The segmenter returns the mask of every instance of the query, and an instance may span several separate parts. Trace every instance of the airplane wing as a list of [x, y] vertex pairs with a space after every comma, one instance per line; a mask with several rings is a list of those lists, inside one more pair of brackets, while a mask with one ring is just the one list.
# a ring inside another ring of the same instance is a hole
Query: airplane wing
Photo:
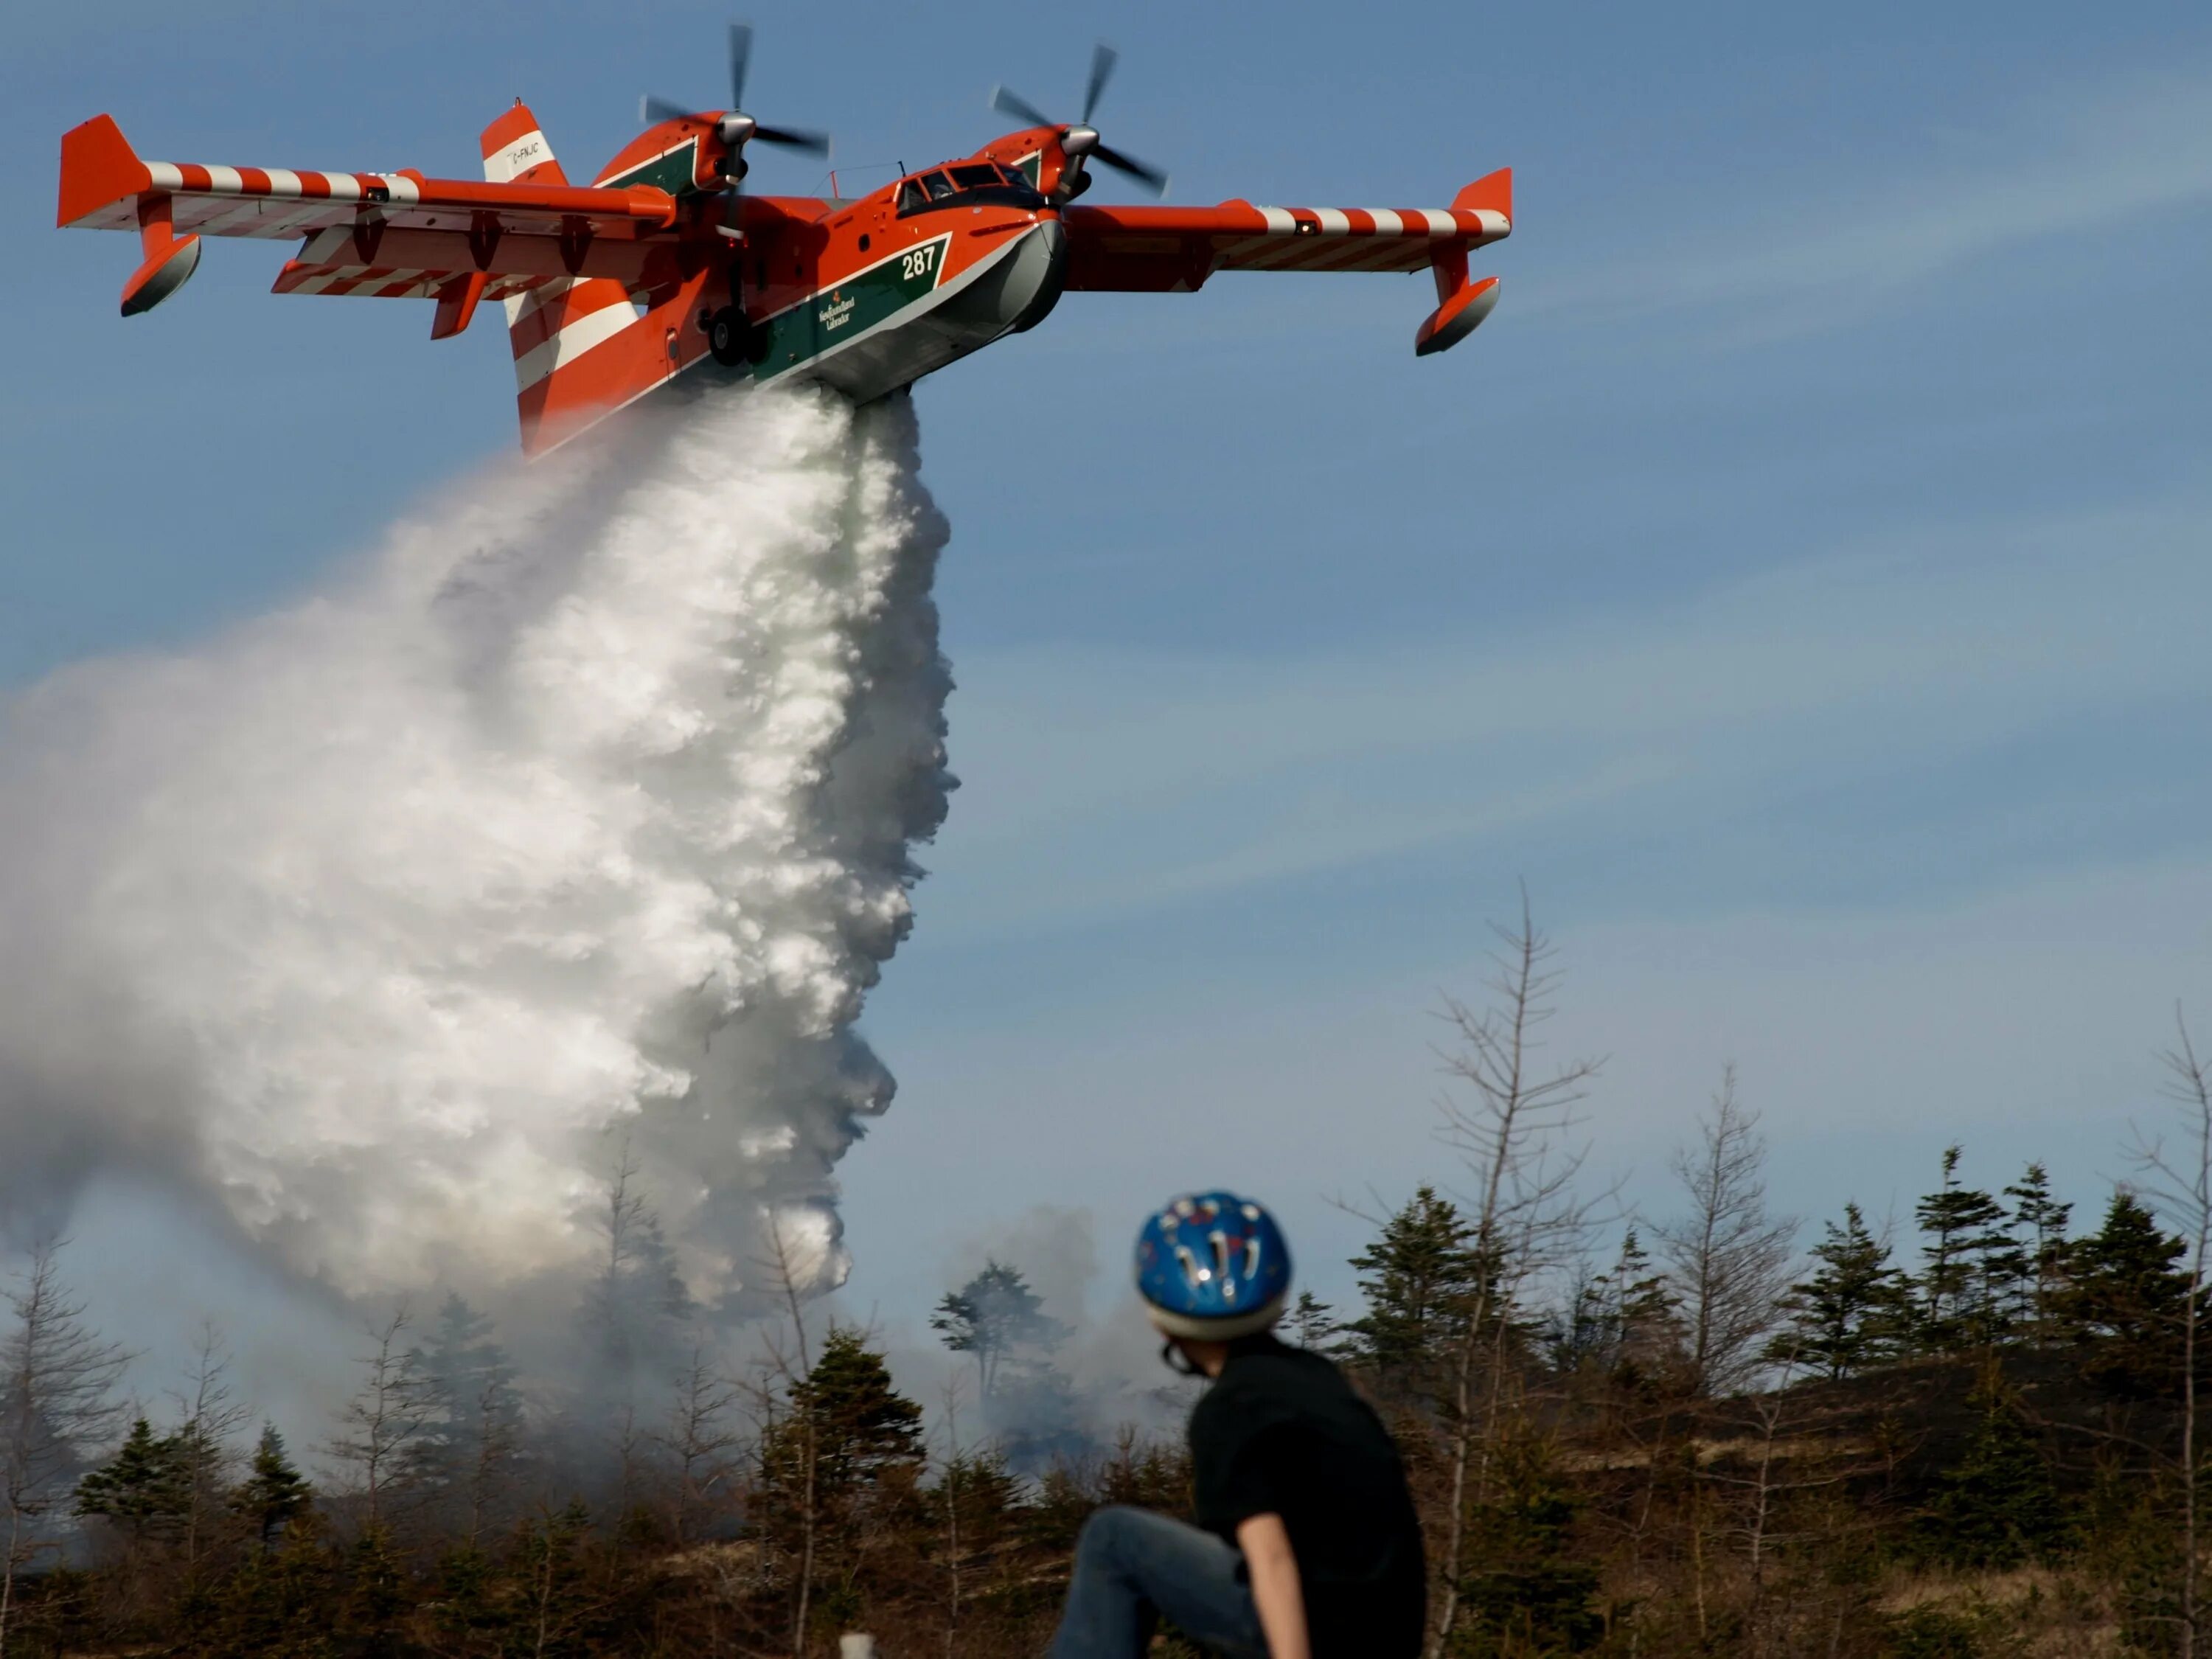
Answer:
[[481, 297], [505, 297], [566, 277], [607, 276], [642, 286], [669, 279], [677, 255], [675, 239], [663, 234], [677, 220], [674, 198], [653, 187], [590, 188], [540, 183], [496, 183], [428, 178], [418, 172], [351, 173], [170, 163], [141, 160], [110, 117], [100, 115], [63, 137], [58, 222], [62, 227], [139, 231], [146, 259], [123, 290], [123, 313], [147, 311], [179, 289], [197, 265], [201, 235], [305, 239], [299, 256], [280, 272], [275, 291], [440, 297], [439, 332], [454, 332]]
[[1512, 171], [1504, 168], [1463, 188], [1448, 209], [1319, 209], [1259, 206], [1238, 199], [1208, 207], [1070, 205], [1061, 214], [1069, 240], [1067, 289], [1098, 291], [1190, 292], [1219, 270], [1286, 270], [1321, 272], [1435, 271], [1441, 304], [1416, 340], [1420, 353], [1444, 349], [1479, 323], [1497, 301], [1498, 278], [1468, 279], [1468, 252], [1510, 235], [1512, 226]]

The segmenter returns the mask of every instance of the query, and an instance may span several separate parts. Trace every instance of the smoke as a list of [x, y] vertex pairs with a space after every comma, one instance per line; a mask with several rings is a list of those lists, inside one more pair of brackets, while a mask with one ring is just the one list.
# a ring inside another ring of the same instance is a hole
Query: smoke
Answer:
[[[775, 1238], [803, 1291], [844, 1277], [832, 1168], [894, 1085], [854, 1028], [865, 993], [910, 925], [911, 848], [945, 816], [944, 667], [929, 586], [946, 528], [920, 484], [915, 421], [905, 398], [862, 410], [808, 394], [690, 402], [536, 465], [478, 480], [406, 519], [342, 586], [182, 654], [91, 662], [56, 675], [0, 713], [0, 1210], [14, 1237], [59, 1224], [88, 1180], [115, 1176], [190, 1194], [268, 1259], [349, 1297], [444, 1283], [483, 1293], [574, 1279], [602, 1253], [605, 1174], [626, 1157], [655, 1208], [690, 1296], [723, 1307], [761, 1293]], [[333, 459], [332, 512], [377, 511], [382, 481]]]

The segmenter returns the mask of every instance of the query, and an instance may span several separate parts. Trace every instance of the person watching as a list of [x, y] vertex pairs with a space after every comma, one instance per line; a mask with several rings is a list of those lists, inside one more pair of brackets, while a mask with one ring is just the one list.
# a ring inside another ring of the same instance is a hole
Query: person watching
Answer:
[[1172, 1368], [1210, 1379], [1188, 1425], [1197, 1526], [1135, 1507], [1109, 1506], [1095, 1512], [1083, 1527], [1051, 1659], [1139, 1659], [1162, 1616], [1194, 1643], [1233, 1659], [1410, 1659], [1420, 1650], [1425, 1620], [1425, 1577], [1419, 1525], [1397, 1449], [1380, 1419], [1330, 1360], [1273, 1336], [1291, 1282], [1291, 1258], [1279, 1227], [1262, 1205], [1224, 1190], [1179, 1196], [1146, 1221], [1135, 1245], [1135, 1283]]

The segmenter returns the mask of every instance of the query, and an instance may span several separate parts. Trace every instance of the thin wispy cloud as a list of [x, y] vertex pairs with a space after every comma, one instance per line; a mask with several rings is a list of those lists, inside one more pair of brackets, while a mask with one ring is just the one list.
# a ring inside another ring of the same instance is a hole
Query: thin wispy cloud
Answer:
[[2212, 200], [2212, 70], [2164, 71], [2060, 99], [2038, 100], [1973, 127], [1932, 135], [1923, 165], [1902, 173], [1890, 161], [1870, 180], [1863, 162], [1731, 219], [1717, 210], [1730, 195], [1690, 182], [1656, 215], [1664, 228], [1655, 237], [1640, 228], [1636, 256], [1547, 282], [1522, 302], [1528, 314], [1624, 321], [1672, 311], [1727, 308], [1733, 328], [1766, 337], [1849, 323], [1910, 290], [1983, 258], [2034, 246], [2053, 258], [2055, 251], [2138, 218]]
[[967, 658], [955, 759], [974, 781], [943, 863], [955, 882], [970, 858], [989, 871], [937, 925], [993, 929], [1113, 913], [1446, 844], [1583, 826], [1635, 800], [1639, 814], [1723, 813], [1822, 775], [1882, 781], [2034, 734], [2051, 724], [2212, 694], [2196, 618], [2212, 605], [2202, 510], [2182, 503], [2161, 510], [2085, 515], [2055, 522], [1984, 523], [1837, 552], [1642, 614], [1577, 620], [1537, 630], [1285, 659], [1030, 650]]

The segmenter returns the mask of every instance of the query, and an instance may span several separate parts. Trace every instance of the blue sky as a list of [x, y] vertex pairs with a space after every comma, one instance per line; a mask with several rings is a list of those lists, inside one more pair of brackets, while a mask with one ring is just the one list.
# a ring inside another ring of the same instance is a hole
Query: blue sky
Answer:
[[[1560, 1048], [1612, 1056], [1591, 1105], [1597, 1162], [1663, 1210], [1663, 1159], [1730, 1057], [1767, 1118], [1787, 1207], [1908, 1212], [1950, 1138], [1990, 1185], [2039, 1155], [2091, 1201], [2156, 1100], [2150, 1059], [2183, 999], [2212, 1031], [2212, 662], [2203, 275], [2212, 262], [2212, 19], [2198, 6], [1497, 8], [1120, 7], [1108, 138], [1174, 169], [1174, 200], [1433, 204], [1498, 164], [1516, 167], [1516, 234], [1477, 262], [1505, 279], [1494, 319], [1448, 357], [1413, 360], [1426, 279], [1221, 276], [1199, 296], [1072, 296], [1044, 326], [922, 386], [929, 481], [955, 526], [942, 580], [958, 794], [911, 941], [872, 1000], [866, 1029], [902, 1082], [899, 1103], [845, 1164], [856, 1297], [901, 1320], [1034, 1205], [1091, 1210], [1106, 1256], [1143, 1205], [1186, 1182], [1248, 1184], [1285, 1208], [1328, 1295], [1358, 1230], [1327, 1197], [1397, 1199], [1451, 1167], [1432, 1142], [1429, 1006], [1480, 975], [1483, 918], [1510, 911], [1522, 879], [1565, 952]], [[493, 327], [433, 347], [427, 307], [270, 298], [276, 250], [219, 246], [173, 306], [125, 324], [113, 315], [128, 242], [50, 228], [58, 133], [106, 109], [149, 156], [471, 173], [477, 130], [519, 93], [579, 173], [626, 140], [638, 92], [712, 98], [726, 15], [702, 6], [420, 6], [131, 3], [16, 15], [0, 82], [0, 283], [15, 329], [0, 398], [0, 684], [91, 653], [188, 640], [313, 587], [415, 496], [514, 442], [505, 342]], [[763, 118], [832, 127], [841, 169], [963, 153], [995, 133], [984, 99], [1000, 78], [1051, 107], [1078, 96], [1090, 23], [1011, 5], [932, 11], [867, 4], [758, 12], [752, 101]], [[761, 186], [811, 188], [813, 171], [765, 158]]]

